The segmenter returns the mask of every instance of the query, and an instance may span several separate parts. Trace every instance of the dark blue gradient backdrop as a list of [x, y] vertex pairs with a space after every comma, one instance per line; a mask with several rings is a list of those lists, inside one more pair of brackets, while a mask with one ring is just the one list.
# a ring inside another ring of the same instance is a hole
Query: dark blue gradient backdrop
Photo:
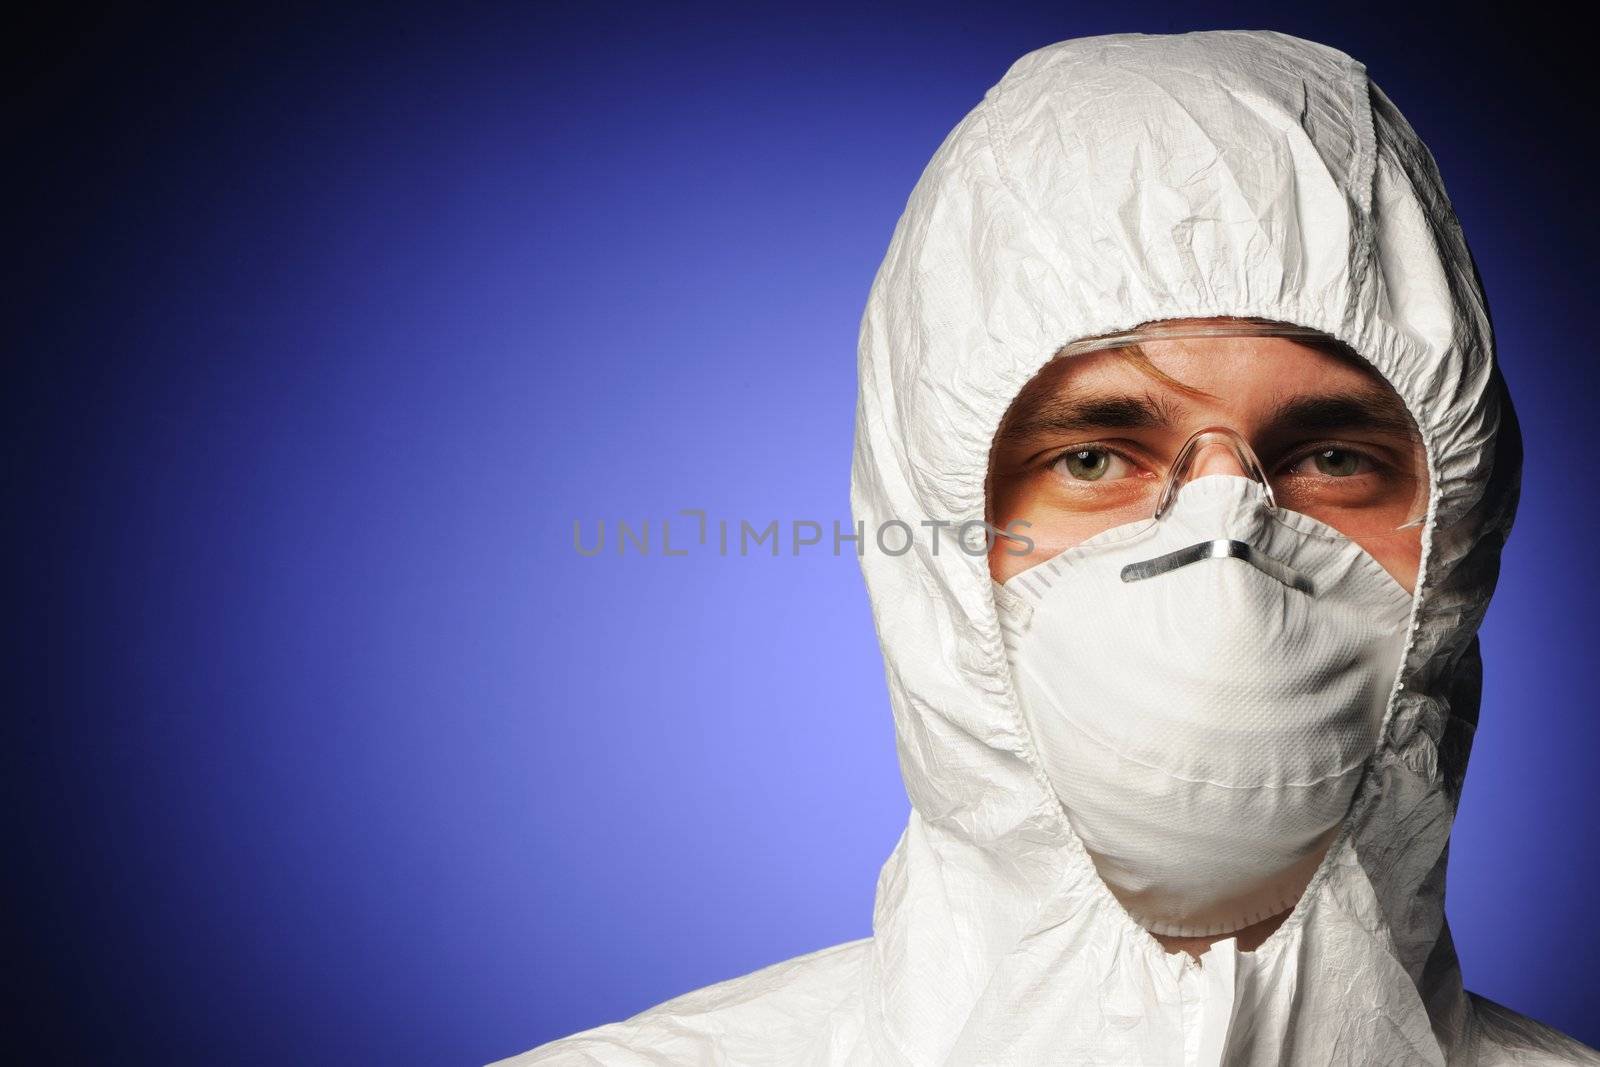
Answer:
[[[869, 934], [875, 876], [907, 817], [876, 640], [856, 561], [848, 555], [662, 557], [660, 521], [692, 507], [717, 520], [847, 522], [857, 324], [869, 284], [909, 190], [942, 137], [1019, 54], [1063, 38], [1108, 32], [1266, 26], [1325, 41], [1361, 57], [1434, 149], [1481, 266], [1528, 447], [1524, 505], [1484, 636], [1488, 691], [1451, 857], [1450, 914], [1471, 987], [1599, 1044], [1595, 1007], [1596, 603], [1600, 598], [1592, 468], [1595, 207], [1585, 148], [1595, 109], [1587, 39], [1439, 11], [1288, 13], [1278, 4], [948, 5], [777, 7], [439, 5], [438, 9], [91, 10], [22, 32], [11, 68], [5, 468], [10, 690], [4, 711], [7, 1039], [24, 1043], [29, 1063], [474, 1065], [794, 955]], [[651, 555], [579, 557], [571, 530], [620, 519], [652, 525]]]

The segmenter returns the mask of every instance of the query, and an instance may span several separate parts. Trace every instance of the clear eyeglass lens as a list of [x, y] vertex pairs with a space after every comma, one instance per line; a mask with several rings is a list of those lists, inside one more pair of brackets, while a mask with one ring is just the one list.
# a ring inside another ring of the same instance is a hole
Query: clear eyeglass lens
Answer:
[[[1002, 546], [1014, 556], [1029, 556], [1028, 566], [1109, 531], [1125, 527], [1130, 534], [1156, 521], [1184, 483], [1205, 474], [1224, 472], [1255, 478], [1270, 490], [1275, 509], [1310, 515], [1355, 541], [1419, 536], [1430, 500], [1426, 456], [1420, 435], [1413, 424], [1408, 435], [1393, 433], [1360, 448], [1313, 448], [1300, 455], [1273, 456], [1270, 474], [1244, 437], [1227, 427], [1208, 427], [1196, 433], [1164, 461], [1152, 460], [1135, 473], [1112, 469], [1102, 457], [1086, 455], [1063, 474], [1071, 480], [1071, 491], [1056, 494], [1046, 511], [1011, 519], [1007, 528], [1023, 537], [1002, 537]], [[1084, 338], [1063, 347], [1057, 356], [1081, 355], [1132, 344], [1166, 339], [1277, 336], [1327, 343], [1329, 335], [1306, 327], [1263, 319], [1239, 318], [1221, 322], [1151, 321], [1121, 333]], [[1212, 453], [1224, 456], [1220, 467]]]
[[1161, 519], [1185, 484], [1207, 475], [1224, 474], [1251, 478], [1265, 487], [1273, 510], [1307, 514], [1356, 542], [1417, 535], [1426, 513], [1429, 492], [1421, 436], [1405, 442], [1390, 441], [1382, 448], [1314, 448], [1276, 460], [1277, 466], [1270, 471], [1240, 432], [1215, 425], [1195, 432], [1168, 460], [1136, 470], [1090, 447], [1057, 462], [1059, 476], [1069, 481], [1073, 490], [1057, 494], [1048, 513], [1025, 517], [1027, 526], [1009, 528], [1022, 537], [1006, 538], [1001, 545], [1015, 556], [1027, 556], [1031, 565], [1114, 529], [1132, 535]]

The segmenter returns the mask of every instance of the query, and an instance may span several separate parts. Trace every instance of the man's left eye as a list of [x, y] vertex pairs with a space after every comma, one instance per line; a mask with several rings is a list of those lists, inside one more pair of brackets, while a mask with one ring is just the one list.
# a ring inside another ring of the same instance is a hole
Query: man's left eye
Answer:
[[1368, 473], [1374, 469], [1369, 457], [1349, 449], [1329, 447], [1315, 450], [1300, 459], [1291, 469], [1290, 474], [1317, 474], [1325, 477], [1340, 478]]

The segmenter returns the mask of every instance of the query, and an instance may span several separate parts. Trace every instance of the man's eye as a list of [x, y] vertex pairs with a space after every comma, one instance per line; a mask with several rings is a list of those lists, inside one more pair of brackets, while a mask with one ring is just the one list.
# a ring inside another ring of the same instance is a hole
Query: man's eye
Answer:
[[1126, 477], [1131, 470], [1131, 465], [1122, 457], [1104, 448], [1077, 448], [1064, 453], [1054, 461], [1053, 467], [1073, 481], [1096, 481]]
[[1314, 474], [1334, 478], [1343, 478], [1371, 472], [1374, 468], [1370, 458], [1356, 451], [1340, 448], [1322, 448], [1310, 453], [1297, 462], [1291, 470], [1291, 474]]

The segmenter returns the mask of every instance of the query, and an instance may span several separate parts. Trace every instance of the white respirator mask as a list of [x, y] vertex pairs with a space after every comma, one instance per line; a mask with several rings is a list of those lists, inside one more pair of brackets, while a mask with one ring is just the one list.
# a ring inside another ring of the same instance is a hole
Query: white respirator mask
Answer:
[[993, 587], [1016, 691], [1048, 778], [1101, 876], [1134, 919], [1153, 933], [1176, 936], [1226, 935], [1290, 909], [1304, 891], [1348, 809], [1366, 761], [1373, 754], [1407, 641], [1413, 596], [1352, 539], [1311, 516], [1274, 506], [1270, 487], [1250, 477], [1211, 474], [1174, 487], [1155, 520], [1111, 528]]

